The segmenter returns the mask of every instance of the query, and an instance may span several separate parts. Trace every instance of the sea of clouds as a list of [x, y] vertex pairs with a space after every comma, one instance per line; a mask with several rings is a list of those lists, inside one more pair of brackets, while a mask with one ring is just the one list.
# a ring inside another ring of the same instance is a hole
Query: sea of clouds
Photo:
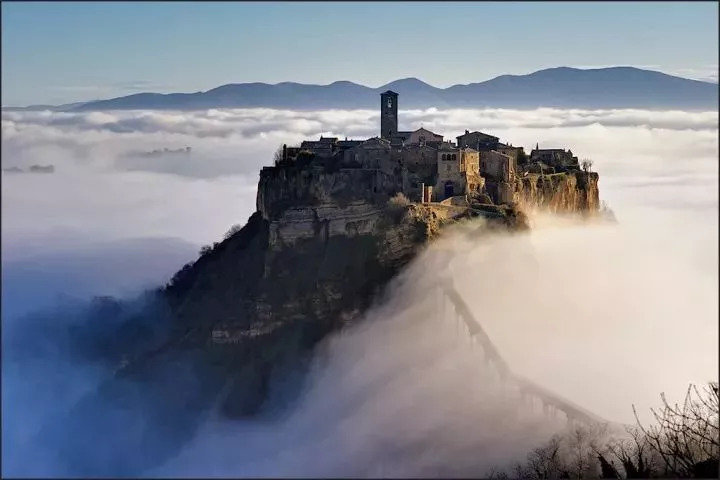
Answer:
[[[427, 128], [453, 139], [467, 129], [489, 132], [516, 146], [549, 148], [569, 147], [580, 158], [591, 158], [600, 176], [600, 195], [614, 211], [619, 225], [583, 225], [542, 215], [533, 218], [534, 228], [530, 235], [492, 238], [479, 244], [461, 231], [426, 252], [394, 286], [395, 294], [371, 311], [361, 327], [329, 340], [297, 408], [291, 414], [240, 423], [210, 418], [174, 457], [137, 474], [183, 476], [284, 475], [485, 475], [488, 469], [514, 460], [559, 427], [531, 412], [494, 382], [475, 350], [462, 347], [462, 337], [428, 294], [434, 264], [449, 251], [453, 260], [446, 268], [513, 370], [614, 422], [632, 422], [631, 403], [643, 410], [657, 403], [660, 391], [678, 398], [689, 383], [717, 379], [718, 349], [718, 117], [717, 112], [618, 110], [430, 110], [400, 111], [401, 129]], [[2, 168], [54, 164], [56, 173], [2, 173], [2, 332], [27, 329], [24, 314], [44, 308], [52, 314], [70, 299], [82, 301], [93, 295], [132, 296], [166, 281], [204, 245], [218, 240], [232, 224], [243, 223], [254, 210], [258, 172], [281, 143], [292, 145], [319, 135], [358, 139], [376, 135], [379, 116], [375, 111], [332, 111], [302, 112], [262, 109], [185, 112], [149, 111], [70, 113], [48, 112], [2, 112]], [[3, 475], [72, 475], [82, 470], [37, 447], [37, 434], [53, 419], [60, 418], [109, 373], [102, 367], [70, 360], [64, 352], [45, 348], [24, 361], [8, 358], [3, 334]], [[143, 155], [157, 149], [173, 150], [191, 146], [190, 154]], [[20, 338], [53, 343], [42, 329]], [[73, 321], [74, 315], [56, 315], [58, 321]], [[107, 435], [126, 436], [121, 427]]]

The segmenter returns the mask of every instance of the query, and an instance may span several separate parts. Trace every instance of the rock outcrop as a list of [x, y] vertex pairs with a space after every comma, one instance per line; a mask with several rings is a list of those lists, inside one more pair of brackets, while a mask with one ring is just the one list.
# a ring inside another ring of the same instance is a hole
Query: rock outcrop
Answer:
[[[426, 246], [452, 225], [482, 216], [477, 228], [525, 229], [529, 226], [522, 209], [539, 207], [557, 211], [590, 212], [598, 210], [597, 174], [572, 171], [561, 175], [526, 175], [515, 180], [515, 185], [498, 186], [512, 202], [496, 205], [486, 192], [429, 203], [412, 203], [401, 193], [402, 183], [392, 169], [343, 168], [310, 159], [306, 162], [263, 169], [258, 186], [257, 210], [242, 227], [178, 271], [169, 284], [153, 293], [154, 308], [141, 311], [115, 306], [102, 312], [103, 324], [117, 316], [99, 345], [89, 349], [89, 356], [117, 366], [114, 378], [104, 383], [70, 418], [85, 430], [84, 447], [63, 453], [68, 462], [84, 465], [86, 475], [99, 476], [126, 470], [128, 476], [170, 456], [191, 438], [206, 412], [216, 407], [228, 417], [256, 415], [271, 397], [272, 379], [302, 379], [315, 346], [329, 334], [357, 320], [389, 283]], [[125, 417], [104, 414], [87, 423], [86, 411], [93, 411], [93, 405], [112, 405], [112, 412], [133, 411], [146, 428], [117, 441], [123, 448], [112, 449], [112, 461], [101, 457], [91, 460], [71, 457], [106, 440], [106, 433]], [[172, 426], [171, 443], [160, 430]], [[89, 326], [87, 338], [96, 338], [94, 324]]]
[[231, 416], [252, 414], [263, 404], [270, 376], [280, 365], [297, 363], [307, 356], [315, 344], [332, 331], [349, 324], [365, 310], [384, 287], [431, 240], [441, 234], [444, 226], [482, 215], [492, 225], [515, 229], [528, 228], [521, 207], [536, 206], [558, 211], [581, 211], [598, 208], [597, 174], [578, 173], [542, 176], [529, 174], [518, 181], [517, 194], [521, 202], [514, 205], [493, 205], [463, 198], [441, 203], [413, 203], [401, 196], [390, 199], [396, 184], [384, 174], [358, 169], [332, 171], [314, 165], [264, 168], [258, 185], [257, 210], [244, 227], [177, 273], [162, 293], [175, 319], [168, 341], [160, 348], [137, 357], [121, 370], [126, 373], [169, 351], [191, 351], [226, 378], [216, 384], [224, 411]]
[[596, 212], [600, 209], [599, 191], [598, 187], [599, 175], [594, 172], [570, 171], [570, 172], [545, 175], [529, 173], [518, 180], [517, 190], [519, 195], [519, 203], [526, 209], [542, 208], [554, 212], [561, 212], [591, 214]]

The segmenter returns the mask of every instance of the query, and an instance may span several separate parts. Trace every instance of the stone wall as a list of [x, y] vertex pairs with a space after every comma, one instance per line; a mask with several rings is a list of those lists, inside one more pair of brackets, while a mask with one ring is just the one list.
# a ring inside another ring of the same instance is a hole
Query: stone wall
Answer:
[[408, 198], [414, 201], [421, 198], [420, 184], [433, 185], [435, 184], [437, 173], [436, 149], [426, 146], [413, 145], [402, 149], [401, 153], [402, 173], [402, 190]]
[[497, 181], [501, 181], [510, 182], [514, 180], [515, 172], [514, 163], [510, 157], [496, 151], [482, 151], [480, 154], [480, 174], [484, 177]]
[[479, 174], [479, 152], [475, 150], [469, 148], [465, 148], [460, 150], [461, 171], [464, 171], [470, 174]]
[[271, 220], [269, 228], [269, 248], [280, 248], [294, 245], [298, 240], [314, 238], [328, 238], [332, 236], [345, 235], [350, 237], [372, 233], [381, 215], [381, 211], [376, 205], [362, 201], [356, 201], [341, 207], [334, 203], [328, 203], [316, 206], [292, 207], [283, 211], [276, 220]]
[[371, 204], [382, 201], [401, 189], [403, 177], [387, 174], [378, 169], [342, 168], [335, 171], [330, 171], [321, 166], [298, 167], [290, 166], [287, 167], [266, 167], [261, 171], [258, 186], [256, 206], [264, 219], [272, 221], [278, 219], [286, 209], [301, 207], [316, 207], [335, 202], [341, 208], [353, 202], [363, 201]]
[[498, 138], [481, 132], [470, 132], [466, 131], [466, 133], [457, 137], [457, 144], [460, 148], [465, 146], [481, 150], [490, 150], [495, 148], [498, 142]]
[[519, 152], [523, 147], [503, 146], [498, 146], [496, 150], [497, 151], [508, 156], [512, 159], [513, 165], [513, 170], [517, 170]]
[[443, 141], [443, 136], [430, 131], [423, 128], [417, 130], [412, 132], [406, 140], [405, 143], [407, 145], [429, 143], [438, 143]]
[[460, 167], [460, 151], [445, 151], [441, 150], [437, 152], [437, 179], [433, 191], [433, 201], [440, 201], [446, 198], [446, 184], [453, 184], [453, 190], [452, 195], [464, 195], [466, 186], [465, 181], [465, 174]]

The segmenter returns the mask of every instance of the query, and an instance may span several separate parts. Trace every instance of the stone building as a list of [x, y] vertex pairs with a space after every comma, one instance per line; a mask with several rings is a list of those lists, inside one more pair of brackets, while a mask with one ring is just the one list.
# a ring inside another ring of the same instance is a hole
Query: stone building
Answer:
[[512, 157], [493, 150], [489, 151], [480, 152], [480, 175], [486, 180], [485, 185], [485, 192], [493, 199], [494, 203], [500, 204], [507, 203], [514, 203], [517, 199], [515, 192], [515, 187], [516, 171], [514, 162]]
[[477, 131], [471, 132], [466, 129], [464, 134], [456, 137], [458, 147], [468, 147], [476, 149], [478, 151], [485, 151], [494, 150], [497, 148], [500, 138]]
[[556, 172], [579, 169], [579, 165], [578, 158], [573, 155], [571, 150], [557, 149], [540, 149], [536, 144], [536, 148], [532, 150], [529, 159], [531, 163], [535, 163], [539, 162], [553, 168]]
[[398, 107], [397, 103], [398, 93], [388, 90], [385, 92], [381, 93], [381, 138], [388, 140], [390, 140], [398, 134]]
[[507, 145], [503, 143], [498, 143], [494, 150], [500, 153], [507, 155], [513, 159], [514, 166], [517, 171], [517, 167], [520, 160], [518, 159], [525, 159], [526, 156], [523, 147], [515, 147], [511, 145]]
[[433, 191], [433, 200], [440, 201], [450, 197], [480, 192], [484, 183], [479, 175], [479, 156], [476, 150], [469, 148], [459, 148], [450, 142], [443, 142], [437, 150], [437, 176]]
[[418, 130], [411, 132], [408, 136], [404, 141], [404, 145], [429, 145], [437, 147], [441, 143], [443, 142], [443, 136], [435, 133], [423, 128], [418, 129]]
[[437, 202], [453, 197], [471, 195], [499, 204], [517, 202], [516, 186], [520, 183], [519, 162], [522, 157], [522, 172], [545, 174], [579, 169], [577, 159], [570, 150], [534, 148], [528, 160], [522, 148], [500, 142], [498, 137], [481, 132], [465, 130], [464, 134], [456, 137], [457, 142], [445, 141], [443, 136], [421, 127], [413, 131], [398, 131], [398, 94], [389, 90], [381, 93], [380, 136], [364, 140], [352, 140], [321, 136], [319, 140], [306, 140], [298, 147], [284, 147], [281, 167], [306, 169], [311, 168], [321, 171], [337, 172], [345, 177], [358, 179], [353, 189], [367, 189], [369, 195], [390, 196], [400, 192], [413, 201], [421, 201], [431, 189], [431, 200]]
[[363, 142], [358, 145], [348, 149], [344, 153], [344, 159], [343, 166], [351, 166], [364, 169], [373, 170], [380, 170], [388, 174], [395, 173], [400, 173], [400, 156], [399, 152], [393, 150], [388, 140], [377, 137], [373, 137]]
[[335, 145], [338, 139], [335, 137], [323, 137], [321, 136], [319, 141], [313, 141], [307, 140], [302, 142], [300, 148], [303, 150], [308, 150], [319, 156], [328, 157], [334, 155], [332, 154], [336, 152]]
[[421, 198], [421, 185], [434, 185], [437, 174], [437, 148], [426, 144], [405, 145], [401, 150], [401, 158], [403, 181], [403, 192], [408, 198], [412, 199]]
[[512, 157], [493, 150], [480, 152], [480, 164], [479, 169], [480, 173], [483, 177], [490, 178], [496, 181], [504, 181], [509, 182], [515, 177], [515, 166]]

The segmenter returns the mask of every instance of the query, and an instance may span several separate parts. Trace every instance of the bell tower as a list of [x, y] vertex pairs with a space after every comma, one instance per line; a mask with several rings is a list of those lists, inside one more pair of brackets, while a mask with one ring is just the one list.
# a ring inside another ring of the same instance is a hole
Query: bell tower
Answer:
[[398, 130], [398, 118], [397, 114], [398, 110], [397, 104], [398, 94], [389, 90], [381, 93], [381, 138], [385, 139], [389, 139], [397, 134]]

